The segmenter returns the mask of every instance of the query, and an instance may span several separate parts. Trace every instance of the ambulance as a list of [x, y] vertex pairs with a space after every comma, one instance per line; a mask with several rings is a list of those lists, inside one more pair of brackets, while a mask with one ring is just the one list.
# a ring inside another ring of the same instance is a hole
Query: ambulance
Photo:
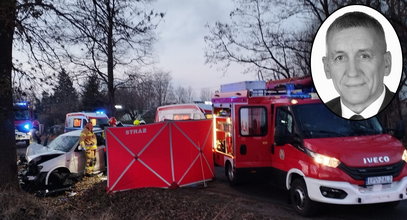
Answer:
[[155, 118], [155, 122], [165, 121], [166, 120], [193, 120], [206, 119], [211, 118], [212, 114], [212, 106], [208, 104], [202, 103], [194, 103], [192, 104], [178, 104], [161, 106], [157, 108]]
[[96, 127], [100, 127], [107, 126], [109, 118], [108, 117], [103, 111], [99, 111], [95, 112], [80, 112], [68, 113], [66, 116], [64, 133], [65, 132], [76, 130], [82, 130], [85, 126], [87, 122], [92, 122], [93, 126]]
[[[231, 185], [238, 184], [243, 176], [254, 173], [262, 173], [268, 175], [274, 183], [289, 191], [293, 207], [299, 215], [308, 216], [315, 214], [320, 203], [352, 205], [381, 203], [385, 205], [394, 207], [402, 200], [407, 199], [407, 151], [399, 140], [386, 132], [376, 117], [360, 121], [347, 120], [337, 116], [324, 105], [313, 91], [311, 78], [299, 78], [268, 82], [255, 81], [224, 85], [212, 98], [213, 107], [214, 135], [213, 149], [215, 165], [224, 167], [225, 174]], [[402, 132], [395, 132], [398, 138], [402, 138]]]

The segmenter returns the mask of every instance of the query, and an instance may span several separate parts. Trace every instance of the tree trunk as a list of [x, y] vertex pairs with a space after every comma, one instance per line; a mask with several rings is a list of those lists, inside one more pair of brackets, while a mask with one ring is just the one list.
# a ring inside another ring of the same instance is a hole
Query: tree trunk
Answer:
[[14, 126], [14, 118], [12, 94], [12, 82], [11, 78], [12, 72], [12, 48], [14, 29], [14, 25], [16, 9], [16, 0], [2, 0], [0, 3], [0, 152], [0, 186], [3, 187], [5, 186], [18, 187], [16, 159], [16, 150]]
[[108, 26], [107, 47], [107, 62], [108, 84], [108, 92], [109, 104], [108, 102], [110, 115], [115, 117], [115, 110], [114, 105], [115, 107], [114, 88], [114, 67], [113, 46], [114, 48], [113, 41], [113, 25], [114, 27], [113, 19], [115, 15], [113, 14], [114, 12], [114, 4], [111, 8], [109, 1], [107, 4], [106, 2], [108, 14]]

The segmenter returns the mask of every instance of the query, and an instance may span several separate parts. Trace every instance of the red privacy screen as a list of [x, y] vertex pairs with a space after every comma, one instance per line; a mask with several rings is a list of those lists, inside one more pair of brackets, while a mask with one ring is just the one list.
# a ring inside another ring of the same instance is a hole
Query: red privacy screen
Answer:
[[213, 132], [212, 129], [212, 120], [198, 120], [196, 121], [168, 121], [141, 126], [108, 128], [106, 131], [108, 172], [107, 191], [112, 192], [145, 187], [150, 187], [173, 188], [202, 182], [210, 180], [214, 177], [214, 171], [212, 151]]

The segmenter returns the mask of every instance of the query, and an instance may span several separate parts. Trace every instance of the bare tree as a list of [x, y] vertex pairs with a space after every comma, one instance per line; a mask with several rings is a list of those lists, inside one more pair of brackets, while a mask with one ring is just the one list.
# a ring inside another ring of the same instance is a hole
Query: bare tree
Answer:
[[[286, 1], [256, 0], [240, 0], [236, 2], [238, 7], [230, 13], [230, 23], [226, 23], [216, 22], [214, 26], [209, 26], [209, 35], [205, 36], [205, 40], [207, 47], [205, 54], [207, 63], [215, 64], [222, 63], [227, 67], [232, 63], [239, 63], [247, 66], [246, 71], [250, 71], [257, 72], [259, 69], [273, 79], [288, 78], [303, 74], [297, 67], [293, 65], [293, 54], [287, 43], [292, 40], [292, 35], [289, 30], [285, 30], [280, 27], [281, 23], [295, 13], [295, 10], [291, 10], [285, 6]], [[279, 9], [285, 9], [286, 14], [279, 16]]]
[[117, 90], [117, 103], [123, 105], [122, 113], [127, 115], [133, 120], [139, 118], [148, 119], [152, 121], [155, 111], [157, 107], [168, 103], [169, 99], [169, 94], [171, 91], [171, 78], [170, 74], [160, 71], [155, 72], [142, 74], [131, 74], [128, 79], [126, 84]]
[[192, 103], [193, 101], [193, 91], [192, 87], [188, 86], [190, 87], [186, 88], [181, 86], [178, 86], [174, 91], [175, 99], [175, 103], [179, 104], [188, 103]]
[[212, 99], [213, 93], [209, 88], [203, 88], [202, 90], [201, 88], [200, 95], [200, 100], [203, 101], [210, 101]]
[[160, 71], [153, 74], [152, 75], [153, 82], [152, 89], [154, 91], [156, 99], [156, 106], [161, 106], [169, 103], [171, 99], [170, 95], [171, 91], [171, 83], [172, 78], [170, 74], [171, 73], [165, 72]]
[[120, 69], [124, 69], [132, 64], [141, 64], [145, 65], [151, 55], [151, 46], [154, 39], [153, 31], [164, 14], [151, 11], [145, 11], [145, 1], [117, 0], [96, 1], [80, 0], [74, 1], [59, 1], [57, 5], [60, 17], [64, 23], [59, 23], [61, 20], [54, 24], [55, 36], [69, 60], [77, 69], [79, 75], [90, 74], [97, 73], [107, 86], [109, 102], [109, 110], [113, 115], [115, 100], [114, 95], [115, 87], [121, 84], [118, 80], [118, 75], [115, 70]]

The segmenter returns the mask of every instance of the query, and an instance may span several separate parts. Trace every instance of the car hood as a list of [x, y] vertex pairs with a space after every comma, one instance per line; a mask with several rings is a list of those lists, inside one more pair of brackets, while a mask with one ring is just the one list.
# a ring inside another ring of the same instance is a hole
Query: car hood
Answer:
[[339, 159], [343, 163], [349, 166], [359, 167], [382, 166], [399, 162], [401, 160], [404, 148], [400, 141], [390, 135], [384, 134], [379, 135], [346, 137], [327, 138], [309, 139], [304, 139], [304, 146], [308, 149], [314, 152]]
[[35, 143], [33, 143], [27, 147], [26, 156], [27, 161], [29, 162], [33, 159], [41, 156], [48, 155], [60, 155], [65, 153], [66, 152], [51, 149], [42, 145]]

